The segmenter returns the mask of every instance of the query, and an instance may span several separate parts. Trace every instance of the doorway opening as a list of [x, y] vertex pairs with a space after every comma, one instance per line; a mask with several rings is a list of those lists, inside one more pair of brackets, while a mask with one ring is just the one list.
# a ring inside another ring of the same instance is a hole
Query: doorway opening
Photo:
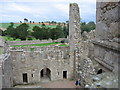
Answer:
[[28, 82], [27, 73], [23, 73], [23, 82], [27, 82], [26, 83]]
[[67, 71], [63, 71], [63, 78], [66, 79], [67, 79]]
[[43, 68], [41, 71], [41, 79], [43, 76]]
[[97, 73], [98, 74], [100, 74], [104, 71], [101, 69], [99, 69]]
[[51, 72], [49, 68], [43, 68], [40, 72], [40, 78], [42, 82], [46, 81], [50, 81], [51, 79]]

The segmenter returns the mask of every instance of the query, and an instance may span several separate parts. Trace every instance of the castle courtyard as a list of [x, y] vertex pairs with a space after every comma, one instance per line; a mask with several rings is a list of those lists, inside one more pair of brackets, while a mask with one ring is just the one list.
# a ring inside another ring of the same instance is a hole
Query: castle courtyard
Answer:
[[[33, 84], [29, 85], [18, 85], [13, 88], [76, 88], [75, 81], [73, 80], [65, 80], [67, 79], [63, 80], [55, 81], [43, 82], [35, 84], [31, 85]], [[79, 88], [81, 88], [80, 86]]]

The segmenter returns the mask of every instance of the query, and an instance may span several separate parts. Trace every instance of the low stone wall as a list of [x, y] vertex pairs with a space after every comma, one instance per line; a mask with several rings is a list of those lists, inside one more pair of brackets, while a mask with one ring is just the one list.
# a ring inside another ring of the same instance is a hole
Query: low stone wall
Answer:
[[51, 43], [53, 41], [51, 40], [31, 40], [29, 41], [6, 41], [8, 45], [23, 45], [36, 44], [47, 43]]

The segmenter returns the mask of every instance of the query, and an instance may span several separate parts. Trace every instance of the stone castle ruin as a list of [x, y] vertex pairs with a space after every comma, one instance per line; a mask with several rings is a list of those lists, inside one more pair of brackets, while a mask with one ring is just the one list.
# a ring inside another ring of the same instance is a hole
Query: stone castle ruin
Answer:
[[19, 84], [27, 84], [43, 82], [44, 80], [45, 79], [53, 81], [56, 80], [69, 79], [73, 79], [80, 78], [82, 86], [87, 87], [95, 88], [99, 86], [100, 87], [107, 88], [111, 87], [112, 88], [118, 88], [118, 64], [120, 64], [120, 59], [119, 61], [120, 55], [120, 51], [119, 47], [120, 41], [119, 42], [120, 37], [120, 33], [118, 29], [119, 27], [120, 20], [120, 16], [118, 10], [120, 6], [120, 2], [97, 2], [96, 30], [92, 30], [90, 33], [84, 32], [81, 36], [80, 23], [80, 19], [79, 8], [77, 4], [75, 3], [71, 3], [70, 5], [69, 20], [69, 46], [64, 47], [56, 46], [39, 47], [35, 46], [26, 47], [7, 47], [7, 43], [9, 46], [10, 42], [6, 43], [8, 42], [1, 44], [0, 42], [0, 47], [3, 51], [3, 53], [0, 58], [0, 88], [7, 88], [12, 87]]

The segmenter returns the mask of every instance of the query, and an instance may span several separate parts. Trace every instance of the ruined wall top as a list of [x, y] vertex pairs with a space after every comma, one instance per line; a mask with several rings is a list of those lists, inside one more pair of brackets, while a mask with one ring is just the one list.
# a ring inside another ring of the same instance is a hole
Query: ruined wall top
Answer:
[[119, 2], [120, 0], [95, 0], [98, 2]]
[[108, 1], [110, 0], [106, 0], [106, 2], [103, 2], [104, 0], [101, 2], [97, 2], [97, 6], [96, 4], [97, 8], [96, 7], [97, 11], [96, 24], [96, 37], [101, 40], [111, 40], [116, 37], [119, 38], [120, 34], [119, 29], [118, 31], [120, 20], [120, 14], [119, 10], [120, 6], [120, 3], [118, 1], [120, 0], [115, 0], [117, 2], [113, 2], [114, 0], [113, 1], [109, 2]]
[[70, 50], [73, 51], [74, 50], [76, 46], [74, 45], [77, 45], [80, 41], [81, 34], [80, 25], [80, 17], [79, 8], [77, 3], [72, 3], [71, 2], [70, 7], [69, 11], [70, 9], [69, 14], [69, 40]]

